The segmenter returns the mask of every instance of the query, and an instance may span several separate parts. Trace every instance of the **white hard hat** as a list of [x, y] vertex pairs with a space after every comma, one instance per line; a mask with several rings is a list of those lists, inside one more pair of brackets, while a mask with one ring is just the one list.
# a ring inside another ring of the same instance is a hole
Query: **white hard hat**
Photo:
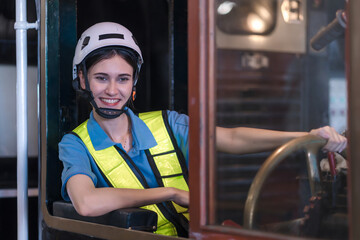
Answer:
[[[102, 22], [96, 24], [85, 30], [78, 41], [75, 51], [75, 54], [73, 60], [73, 80], [76, 80], [78, 77], [78, 72], [77, 65], [81, 63], [89, 54], [95, 50], [105, 47], [111, 47], [109, 46], [120, 47], [125, 47], [129, 49], [134, 51], [138, 56], [138, 67], [137, 71], [138, 73], [143, 62], [141, 51], [132, 33], [128, 29], [121, 25], [117, 23], [109, 22]], [[137, 79], [134, 79], [134, 84], [136, 84]]]

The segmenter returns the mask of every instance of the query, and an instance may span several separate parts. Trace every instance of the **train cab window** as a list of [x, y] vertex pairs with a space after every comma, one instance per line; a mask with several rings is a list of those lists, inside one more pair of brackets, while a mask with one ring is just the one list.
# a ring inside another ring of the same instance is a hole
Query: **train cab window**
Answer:
[[[241, 6], [263, 3], [259, 1], [211, 1], [202, 21], [208, 24], [203, 29], [207, 45], [202, 48], [209, 58], [200, 62], [202, 67], [200, 77], [200, 86], [207, 88], [207, 94], [198, 96], [205, 109], [199, 108], [200, 114], [193, 112], [191, 116], [201, 116], [194, 121], [200, 121], [200, 136], [193, 134], [193, 138], [210, 139], [206, 144], [201, 142], [200, 146], [206, 146], [206, 150], [201, 150], [198, 156], [206, 158], [200, 167], [207, 167], [206, 171], [201, 171], [207, 178], [199, 178], [210, 184], [200, 187], [208, 197], [206, 217], [203, 221], [203, 228], [212, 232], [231, 232], [233, 236], [245, 229], [261, 231], [258, 236], [281, 238], [285, 235], [305, 237], [335, 238], [346, 239], [348, 230], [347, 220], [346, 187], [347, 169], [342, 170], [336, 181], [325, 171], [318, 168], [317, 164], [328, 156], [318, 149], [313, 153], [319, 157], [315, 160], [309, 160], [309, 150], [293, 149], [284, 160], [268, 172], [263, 171], [269, 161], [274, 155], [271, 150], [247, 154], [230, 154], [217, 151], [219, 135], [215, 126], [226, 127], [246, 127], [285, 131], [299, 131], [306, 132], [312, 129], [332, 124], [340, 134], [346, 129], [346, 115], [336, 119], [333, 101], [346, 96], [346, 91], [334, 93], [335, 84], [340, 89], [344, 89], [345, 79], [343, 35], [326, 48], [325, 52], [316, 52], [307, 46], [310, 36], [316, 34], [315, 23], [319, 19], [314, 17], [315, 12], [322, 11], [327, 14], [331, 11], [331, 19], [335, 16], [336, 10], [343, 7], [343, 3], [318, 6], [306, 6], [306, 1], [272, 1], [277, 7], [270, 8], [278, 21], [269, 22], [273, 24], [273, 34], [259, 36], [255, 32], [235, 30], [236, 25], [249, 14], [235, 9]], [[294, 16], [285, 16], [281, 5], [285, 2], [298, 6], [306, 18], [299, 17], [296, 21], [289, 21]], [[295, 30], [299, 33], [300, 42], [292, 41], [290, 32]], [[314, 177], [311, 171], [316, 168], [321, 184]], [[225, 33], [223, 26], [232, 26], [234, 29]], [[272, 41], [272, 37], [278, 34], [280, 41]], [[319, 196], [317, 190], [320, 184], [323, 190]], [[341, 109], [345, 114], [347, 106], [342, 104]], [[253, 186], [258, 189], [255, 196]], [[334, 224], [339, 221], [344, 224]], [[294, 145], [301, 146], [302, 142]], [[263, 181], [261, 186], [256, 184]]]

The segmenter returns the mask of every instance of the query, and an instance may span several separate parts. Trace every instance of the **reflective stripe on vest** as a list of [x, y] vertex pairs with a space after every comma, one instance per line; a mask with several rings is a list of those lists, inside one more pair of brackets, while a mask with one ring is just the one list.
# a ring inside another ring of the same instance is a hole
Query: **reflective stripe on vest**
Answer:
[[[161, 176], [156, 176], [161, 178], [163, 182], [163, 186], [180, 188], [188, 191], [188, 187], [183, 175], [179, 161], [175, 152], [170, 153], [168, 152], [174, 151], [174, 146], [164, 124], [164, 121], [160, 122], [160, 118], [162, 119], [161, 110], [156, 112], [152, 112], [139, 115], [148, 126], [156, 140], [158, 145], [153, 148], [149, 149], [148, 159], [154, 160], [156, 167], [154, 170], [159, 172]], [[77, 127], [74, 131], [83, 141], [101, 171], [114, 188], [123, 188], [144, 189], [144, 187], [116, 148], [113, 146], [102, 150], [96, 151], [93, 146], [87, 129], [87, 121]], [[174, 236], [178, 235], [176, 228], [173, 223], [164, 216], [169, 216], [169, 213], [164, 213], [159, 209], [164, 209], [163, 205], [159, 204], [153, 204], [151, 205], [143, 206], [142, 208], [154, 211], [158, 214], [157, 230], [156, 233], [166, 235]], [[188, 219], [188, 210], [176, 204], [173, 205], [178, 213], [182, 213]], [[167, 158], [167, 162], [163, 160], [165, 156]]]

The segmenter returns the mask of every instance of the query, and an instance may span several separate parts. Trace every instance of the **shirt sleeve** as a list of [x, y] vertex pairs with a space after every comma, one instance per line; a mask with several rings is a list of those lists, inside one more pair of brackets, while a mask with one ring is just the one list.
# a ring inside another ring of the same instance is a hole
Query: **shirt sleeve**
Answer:
[[61, 195], [65, 201], [70, 201], [66, 188], [66, 184], [69, 179], [74, 175], [81, 174], [89, 176], [93, 182], [96, 187], [97, 183], [97, 179], [95, 175], [92, 171], [90, 162], [91, 156], [84, 144], [79, 137], [72, 134], [66, 134], [64, 136], [59, 144], [59, 158], [63, 164], [63, 169], [61, 178], [62, 180]]
[[187, 164], [188, 166], [188, 140], [189, 122], [189, 118], [188, 116], [184, 114], [180, 114], [175, 111], [168, 111], [168, 121], [178, 145], [183, 154]]

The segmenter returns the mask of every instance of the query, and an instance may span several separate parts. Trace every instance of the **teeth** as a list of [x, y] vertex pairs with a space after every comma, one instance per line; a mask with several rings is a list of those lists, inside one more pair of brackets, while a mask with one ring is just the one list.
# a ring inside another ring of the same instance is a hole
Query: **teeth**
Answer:
[[103, 101], [107, 103], [111, 103], [109, 104], [115, 103], [119, 101], [118, 99], [100, 99]]

